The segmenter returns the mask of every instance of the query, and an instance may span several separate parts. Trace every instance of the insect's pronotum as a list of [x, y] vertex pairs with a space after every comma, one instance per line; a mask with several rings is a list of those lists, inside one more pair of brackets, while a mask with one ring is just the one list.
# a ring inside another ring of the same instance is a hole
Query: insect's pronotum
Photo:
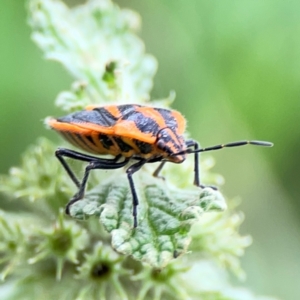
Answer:
[[[157, 177], [166, 162], [181, 163], [185, 160], [187, 154], [194, 153], [194, 186], [205, 187], [200, 183], [199, 172], [199, 152], [216, 150], [226, 147], [233, 147], [246, 145], [273, 146], [271, 142], [257, 141], [239, 141], [200, 149], [198, 142], [191, 140], [185, 140], [183, 136], [186, 126], [184, 117], [178, 111], [133, 104], [123, 105], [89, 106], [85, 109], [56, 119], [51, 118], [47, 121], [50, 127], [60, 133], [65, 139], [78, 148], [95, 155], [113, 155], [113, 159], [102, 158], [59, 147], [55, 154], [78, 189], [76, 193], [66, 206], [66, 213], [70, 214], [70, 206], [74, 203], [83, 198], [90, 171], [94, 169], [117, 169], [126, 166], [130, 160], [135, 162], [126, 169], [132, 195], [133, 207], [133, 226], [137, 228], [137, 212], [138, 200], [132, 176], [146, 163], [160, 162], [153, 175]], [[77, 178], [67, 163], [65, 157], [87, 162], [85, 172], [81, 183]]]

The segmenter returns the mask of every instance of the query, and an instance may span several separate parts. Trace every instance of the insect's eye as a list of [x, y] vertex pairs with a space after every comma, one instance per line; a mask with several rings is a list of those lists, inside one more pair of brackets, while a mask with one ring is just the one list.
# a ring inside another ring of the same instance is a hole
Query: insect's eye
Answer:
[[164, 150], [165, 150], [166, 146], [166, 145], [163, 140], [158, 140], [156, 144], [159, 149]]
[[169, 130], [171, 129], [167, 128], [162, 128], [157, 134], [157, 141], [164, 140], [167, 138], [168, 138], [169, 134]]

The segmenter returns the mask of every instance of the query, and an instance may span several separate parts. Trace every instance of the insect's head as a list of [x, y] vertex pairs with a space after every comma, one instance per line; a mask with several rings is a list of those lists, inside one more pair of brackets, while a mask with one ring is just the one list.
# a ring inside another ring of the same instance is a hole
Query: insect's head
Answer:
[[184, 140], [182, 136], [178, 136], [171, 128], [167, 127], [165, 127], [159, 131], [157, 135], [156, 146], [161, 153], [164, 158], [166, 158], [170, 161], [177, 163], [179, 163], [185, 160], [185, 155], [184, 153], [180, 154], [177, 155], [178, 152], [182, 152], [184, 150], [185, 144]]

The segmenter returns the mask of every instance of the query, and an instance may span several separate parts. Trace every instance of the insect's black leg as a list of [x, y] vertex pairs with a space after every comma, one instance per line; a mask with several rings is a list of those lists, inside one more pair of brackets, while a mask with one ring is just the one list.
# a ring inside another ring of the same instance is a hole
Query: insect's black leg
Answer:
[[166, 162], [167, 161], [162, 161], [154, 172], [153, 175], [153, 176], [158, 178], [165, 179], [163, 176], [159, 176], [159, 174], [164, 166]]
[[[197, 152], [198, 153], [194, 153], [194, 185], [201, 187], [203, 187], [200, 183], [199, 163], [199, 153]], [[190, 140], [186, 141], [186, 147], [188, 148], [193, 147], [195, 151], [196, 150], [199, 149], [199, 143], [193, 140]]]
[[129, 182], [133, 200], [133, 212], [134, 224], [134, 228], [138, 227], [137, 226], [137, 207], [139, 203], [134, 184], [132, 177], [132, 175], [140, 169], [147, 161], [148, 160], [140, 160], [140, 161], [130, 166], [126, 171]]
[[[199, 163], [199, 152], [195, 152], [194, 155], [194, 185], [199, 186], [197, 187], [205, 188], [206, 186], [201, 184], [200, 181]], [[193, 147], [195, 151], [199, 149], [199, 143], [193, 140], [189, 140], [187, 141], [186, 142], [186, 147], [188, 148]], [[217, 188], [213, 186], [208, 186], [216, 190]]]
[[68, 203], [65, 210], [66, 214], [70, 214], [70, 206], [79, 200], [83, 198], [90, 171], [96, 169], [116, 169], [120, 168], [124, 166], [128, 163], [129, 159], [126, 159], [122, 162], [116, 162], [113, 160], [102, 159], [98, 158], [98, 160], [94, 160], [89, 162], [88, 166], [86, 167], [84, 176], [80, 185], [79, 190]]
[[[104, 159], [96, 157], [89, 155], [83, 154], [79, 152], [67, 149], [61, 148], [55, 152], [57, 157], [72, 180], [76, 185], [80, 189], [73, 197], [69, 202], [66, 207], [66, 213], [69, 214], [69, 209], [72, 204], [77, 201], [83, 198], [86, 185], [89, 175], [90, 170], [95, 169], [115, 169], [120, 168], [126, 165], [129, 160], [127, 159], [121, 162], [117, 162], [121, 156], [118, 156], [113, 159]], [[79, 181], [63, 157], [68, 157], [77, 160], [83, 161], [89, 163], [85, 170], [84, 176], [81, 183]]]
[[[98, 161], [99, 159], [100, 158], [89, 155], [84, 154], [76, 151], [63, 148], [60, 148], [56, 150], [55, 154], [72, 180], [78, 188], [79, 188], [81, 184], [65, 160], [64, 157], [68, 157], [77, 160], [88, 162], [94, 161]], [[120, 154], [113, 159], [109, 160], [110, 159], [103, 159], [102, 162], [106, 161], [109, 163], [115, 162], [120, 159]]]
[[82, 161], [89, 162], [93, 160], [97, 160], [99, 158], [88, 155], [83, 154], [79, 152], [63, 148], [60, 148], [55, 151], [55, 154], [58, 159], [61, 163], [64, 168], [65, 169], [69, 176], [78, 188], [80, 187], [80, 183], [79, 181], [65, 160], [64, 157], [68, 157], [73, 159]]

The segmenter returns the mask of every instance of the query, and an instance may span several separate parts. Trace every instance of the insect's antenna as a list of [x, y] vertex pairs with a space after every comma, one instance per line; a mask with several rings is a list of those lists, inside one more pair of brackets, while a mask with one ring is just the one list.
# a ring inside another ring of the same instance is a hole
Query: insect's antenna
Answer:
[[201, 152], [205, 152], [222, 149], [228, 147], [235, 147], [247, 145], [252, 145], [268, 147], [272, 147], [273, 145], [273, 143], [264, 141], [258, 141], [254, 140], [250, 141], [245, 140], [247, 141], [238, 141], [225, 144], [221, 144], [209, 147], [194, 150], [192, 149], [188, 149], [175, 154], [176, 155], [188, 154], [193, 153]]

